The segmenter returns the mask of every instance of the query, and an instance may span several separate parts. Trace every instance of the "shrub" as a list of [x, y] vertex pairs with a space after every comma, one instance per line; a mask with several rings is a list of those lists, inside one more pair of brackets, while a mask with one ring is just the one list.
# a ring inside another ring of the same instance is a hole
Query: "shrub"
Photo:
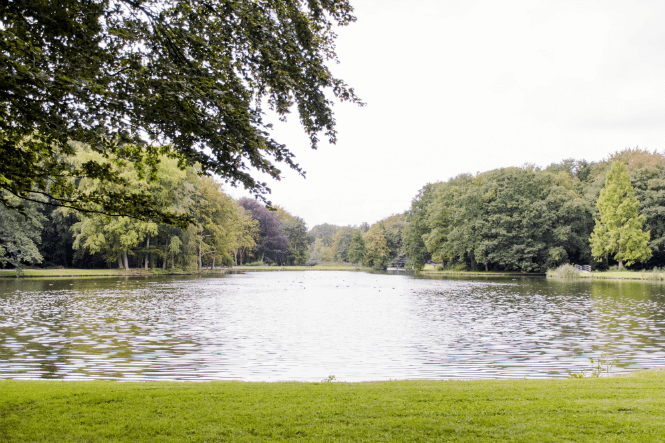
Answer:
[[555, 269], [547, 271], [547, 277], [554, 278], [576, 278], [580, 277], [580, 273], [573, 265], [569, 264], [564, 264]]
[[246, 263], [245, 266], [268, 266], [262, 261], [254, 261], [256, 262]]
[[435, 270], [438, 271], [443, 271], [443, 267], [441, 265], [437, 265], [439, 266], [436, 266]]

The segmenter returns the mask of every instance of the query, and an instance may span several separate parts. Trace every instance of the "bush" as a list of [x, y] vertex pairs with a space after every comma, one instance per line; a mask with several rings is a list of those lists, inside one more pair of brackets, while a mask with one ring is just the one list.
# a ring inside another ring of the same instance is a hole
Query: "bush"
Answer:
[[437, 265], [439, 266], [436, 266], [435, 270], [438, 271], [443, 271], [443, 267], [441, 265]]
[[243, 266], [268, 266], [262, 261], [254, 261], [256, 262], [247, 263]]
[[552, 278], [576, 278], [580, 277], [580, 273], [573, 265], [569, 264], [564, 264], [555, 269], [547, 271], [547, 277]]

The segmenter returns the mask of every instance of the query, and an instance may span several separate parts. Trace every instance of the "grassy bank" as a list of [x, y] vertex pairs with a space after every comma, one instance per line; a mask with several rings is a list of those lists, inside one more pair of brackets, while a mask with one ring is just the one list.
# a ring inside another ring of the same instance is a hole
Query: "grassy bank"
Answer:
[[594, 279], [624, 280], [644, 280], [661, 281], [665, 280], [665, 274], [660, 272], [627, 271], [597, 271], [599, 272], [584, 273], [580, 273], [579, 278]]
[[303, 441], [549, 441], [643, 441], [665, 441], [665, 371], [647, 371], [629, 376], [593, 379], [483, 381], [408, 381], [352, 384], [342, 383], [250, 383], [230, 382], [194, 383], [155, 383], [0, 381], [0, 442], [49, 442], [72, 441], [101, 442], [178, 442], [182, 441], [203, 442], [233, 441], [264, 442], [285, 439]]
[[[146, 270], [139, 268], [126, 271], [121, 269], [25, 269], [20, 277], [91, 277], [114, 276], [147, 276], [170, 275], [198, 275], [198, 272], [191, 272], [155, 269]], [[232, 271], [307, 271], [311, 270], [326, 271], [371, 271], [371, 268], [359, 267], [352, 265], [339, 265], [296, 266], [237, 266], [231, 269], [223, 268], [212, 270], [205, 269], [199, 274], [218, 274]], [[12, 269], [0, 270], [0, 278], [16, 278], [16, 272]]]
[[489, 277], [524, 276], [541, 276], [545, 274], [532, 273], [510, 272], [484, 271], [463, 271], [445, 270], [437, 271], [435, 265], [425, 265], [422, 271], [422, 274], [429, 275], [439, 275], [446, 276], [444, 275], [457, 276], [467, 276], [472, 277], [476, 276]]

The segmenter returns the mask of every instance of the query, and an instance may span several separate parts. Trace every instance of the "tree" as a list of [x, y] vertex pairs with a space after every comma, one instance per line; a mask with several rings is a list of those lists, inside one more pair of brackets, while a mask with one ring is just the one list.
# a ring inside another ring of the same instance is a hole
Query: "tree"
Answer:
[[288, 247], [289, 243], [288, 237], [284, 234], [282, 226], [276, 214], [265, 207], [253, 199], [247, 198], [242, 198], [237, 202], [243, 207], [250, 212], [260, 225], [259, 238], [257, 249], [257, 254], [261, 261], [275, 262], [282, 263], [286, 258], [289, 253]]
[[635, 262], [648, 259], [651, 255], [651, 251], [648, 247], [650, 232], [642, 232], [642, 226], [646, 218], [638, 212], [639, 203], [634, 194], [629, 175], [624, 164], [620, 161], [615, 161], [607, 175], [605, 187], [601, 191], [597, 204], [601, 219], [597, 219], [590, 241], [593, 255], [598, 261], [602, 261], [608, 254], [613, 254], [619, 265], [620, 270], [624, 267], [624, 260], [627, 267]]
[[348, 259], [350, 262], [355, 264], [363, 262], [366, 254], [365, 242], [364, 242], [362, 234], [360, 230], [354, 230], [349, 247], [347, 253]]
[[290, 216], [282, 221], [282, 226], [284, 233], [288, 238], [288, 249], [290, 253], [287, 260], [291, 264], [300, 265], [306, 263], [308, 256], [308, 249], [307, 228], [306, 224], [302, 218], [294, 216]]
[[376, 269], [386, 269], [389, 258], [389, 250], [387, 246], [387, 242], [384, 233], [384, 229], [378, 224], [374, 224], [369, 230], [365, 236], [364, 240], [366, 251], [364, 259], [364, 263], [368, 266], [374, 267]]
[[193, 206], [197, 244], [197, 265], [199, 272], [202, 270], [204, 257], [210, 256], [213, 261], [209, 264], [214, 268], [217, 256], [224, 257], [234, 248], [235, 237], [232, 232], [236, 224], [235, 218], [238, 214], [235, 208], [235, 202], [228, 196], [222, 192], [221, 185], [211, 177], [205, 177], [199, 181], [195, 202]]
[[[148, 192], [76, 193], [71, 180], [86, 177], [114, 184], [124, 184], [119, 173], [96, 159], [75, 167], [66, 159], [75, 153], [71, 141], [86, 143], [105, 157], [114, 156], [117, 162], [133, 162], [139, 172], [154, 175], [159, 155], [166, 154], [179, 160], [181, 166], [199, 164], [203, 173], [218, 175], [235, 186], [240, 185], [260, 196], [270, 191], [266, 184], [256, 180], [248, 171], [263, 172], [276, 179], [282, 175], [279, 162], [302, 173], [289, 148], [270, 137], [271, 124], [264, 121], [264, 105], [283, 120], [294, 106], [313, 149], [322, 131], [332, 144], [337, 138], [329, 91], [338, 99], [362, 105], [352, 89], [331, 74], [326, 62], [336, 61], [333, 24], [344, 26], [356, 20], [348, 0], [225, 0], [118, 0], [37, 2], [16, 0], [0, 4], [0, 188], [23, 199], [39, 200], [36, 195], [46, 195], [51, 203], [81, 210], [124, 215], [183, 225], [192, 220], [185, 214], [172, 213], [159, 207]], [[20, 209], [4, 192], [0, 198], [5, 207]]]
[[[17, 277], [21, 274], [23, 267], [27, 264], [41, 263], [43, 258], [38, 249], [38, 245], [41, 240], [42, 225], [46, 219], [36, 208], [34, 204], [30, 203], [23, 208], [24, 215], [0, 206], [0, 265], [4, 266], [8, 264], [15, 268]], [[4, 196], [11, 201], [17, 197], [9, 196]]]
[[348, 249], [354, 233], [356, 230], [353, 228], [347, 226], [345, 227], [341, 227], [335, 234], [333, 239], [333, 243], [331, 247], [334, 254], [336, 260], [340, 262], [348, 262]]
[[650, 231], [650, 241], [648, 245], [652, 252], [652, 256], [648, 261], [649, 267], [661, 267], [665, 266], [665, 166], [661, 165], [651, 168], [643, 168], [635, 170], [631, 173], [631, 184], [633, 184], [635, 196], [640, 203], [640, 212], [645, 218], [644, 229]]
[[234, 260], [234, 265], [242, 265], [243, 256], [251, 254], [249, 253], [255, 249], [258, 238], [260, 226], [257, 220], [252, 217], [251, 213], [241, 206], [237, 205], [238, 214], [236, 218], [236, 226], [234, 230], [234, 240], [233, 244]]

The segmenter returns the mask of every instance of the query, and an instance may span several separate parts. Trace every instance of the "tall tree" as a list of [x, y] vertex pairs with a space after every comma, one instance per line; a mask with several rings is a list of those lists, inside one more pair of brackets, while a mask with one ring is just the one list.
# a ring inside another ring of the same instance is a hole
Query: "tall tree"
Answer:
[[[121, 185], [122, 177], [94, 160], [74, 169], [65, 159], [74, 152], [68, 141], [86, 142], [99, 152], [153, 168], [158, 154], [168, 153], [181, 159], [181, 165], [199, 163], [204, 173], [216, 174], [261, 196], [270, 191], [266, 184], [255, 179], [248, 171], [260, 171], [278, 179], [281, 175], [277, 162], [301, 172], [290, 150], [270, 136], [271, 125], [263, 120], [264, 103], [282, 119], [295, 107], [312, 147], [316, 147], [321, 131], [334, 144], [337, 134], [329, 92], [336, 98], [361, 104], [352, 89], [331, 73], [327, 63], [336, 61], [334, 24], [344, 26], [356, 20], [347, 0], [220, 0], [212, 2], [197, 0], [119, 0], [38, 2], [26, 0], [0, 2], [0, 188], [24, 199], [34, 199], [37, 194], [47, 194], [53, 203], [83, 209], [186, 224], [186, 215], [169, 213], [154, 202], [148, 193], [117, 192], [112, 195], [74, 193], [68, 178], [85, 176]], [[13, 208], [11, 199], [2, 197], [2, 204]]]
[[615, 161], [612, 165], [607, 177], [605, 186], [601, 191], [597, 204], [600, 215], [590, 239], [593, 255], [598, 261], [602, 261], [607, 255], [612, 254], [614, 259], [618, 261], [620, 270], [625, 265], [629, 266], [635, 262], [648, 259], [652, 253], [648, 246], [650, 231], [645, 232], [641, 229], [646, 218], [638, 212], [639, 202], [635, 197], [629, 175], [624, 164], [620, 161]]
[[374, 224], [365, 235], [364, 240], [366, 251], [364, 259], [364, 263], [368, 266], [374, 267], [376, 269], [386, 269], [389, 261], [390, 254], [384, 232], [384, 229], [378, 224]]
[[290, 250], [288, 249], [289, 241], [288, 237], [284, 234], [282, 225], [275, 213], [253, 199], [247, 198], [242, 198], [238, 203], [252, 214], [252, 216], [260, 223], [259, 240], [257, 250], [257, 254], [261, 261], [283, 263], [288, 255]]
[[361, 263], [365, 260], [366, 250], [365, 244], [361, 230], [354, 230], [350, 244], [347, 253], [348, 258], [349, 262], [356, 264]]
[[[38, 245], [41, 241], [41, 232], [46, 218], [36, 209], [35, 204], [23, 202], [22, 214], [0, 206], [0, 266], [10, 264], [16, 271], [18, 277], [26, 265], [41, 263], [43, 258], [38, 249]], [[17, 198], [10, 195], [4, 197], [13, 203]]]
[[635, 170], [631, 173], [631, 182], [634, 188], [635, 196], [640, 203], [640, 212], [645, 218], [644, 229], [650, 231], [650, 238], [649, 247], [652, 251], [652, 257], [647, 261], [650, 267], [656, 266], [661, 267], [665, 266], [665, 166], [661, 165], [651, 168], [643, 168]]

